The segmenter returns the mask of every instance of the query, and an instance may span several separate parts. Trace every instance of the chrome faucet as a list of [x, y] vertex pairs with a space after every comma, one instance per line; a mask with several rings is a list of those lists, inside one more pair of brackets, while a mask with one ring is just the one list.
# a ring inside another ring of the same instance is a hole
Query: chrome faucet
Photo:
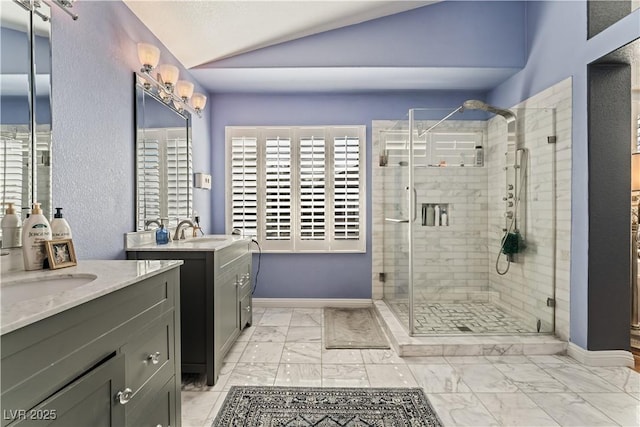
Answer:
[[146, 230], [150, 229], [148, 227], [152, 224], [156, 224], [159, 229], [161, 227], [161, 223], [157, 220], [148, 220], [146, 221], [145, 222], [145, 230]]
[[186, 219], [180, 222], [179, 222], [175, 230], [174, 237], [173, 235], [173, 240], [184, 240], [185, 238], [184, 233], [184, 229], [181, 228], [186, 225], [190, 227], [194, 227], [193, 221]]

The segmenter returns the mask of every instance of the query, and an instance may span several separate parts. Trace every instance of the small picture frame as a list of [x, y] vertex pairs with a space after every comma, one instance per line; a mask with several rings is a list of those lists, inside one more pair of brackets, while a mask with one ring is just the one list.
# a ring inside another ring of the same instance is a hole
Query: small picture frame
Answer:
[[74, 266], [77, 265], [77, 260], [72, 240], [70, 239], [60, 239], [58, 240], [51, 240], [45, 241], [45, 245], [50, 269], [56, 269]]

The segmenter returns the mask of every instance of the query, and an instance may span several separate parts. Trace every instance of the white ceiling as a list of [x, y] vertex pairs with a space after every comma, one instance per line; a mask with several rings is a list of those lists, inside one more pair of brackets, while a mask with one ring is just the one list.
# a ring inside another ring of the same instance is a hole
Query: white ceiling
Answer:
[[175, 56], [185, 67], [190, 68], [210, 62], [279, 43], [420, 7], [438, 1], [378, 0], [288, 0], [282, 1], [260, 0], [123, 0], [133, 12]]
[[355, 92], [401, 90], [457, 89], [482, 90], [496, 86], [519, 70], [502, 68], [483, 68], [367, 67], [331, 67], [223, 68], [193, 67], [287, 41], [413, 9], [441, 1], [375, 0], [185, 0], [122, 0], [133, 12], [177, 58], [207, 90], [213, 93], [224, 92]]

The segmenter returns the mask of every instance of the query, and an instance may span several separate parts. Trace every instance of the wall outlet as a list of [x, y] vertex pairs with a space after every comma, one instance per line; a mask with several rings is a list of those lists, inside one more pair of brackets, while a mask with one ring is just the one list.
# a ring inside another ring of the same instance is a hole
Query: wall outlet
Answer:
[[211, 175], [202, 173], [195, 173], [194, 186], [196, 188], [200, 188], [210, 190], [211, 188]]

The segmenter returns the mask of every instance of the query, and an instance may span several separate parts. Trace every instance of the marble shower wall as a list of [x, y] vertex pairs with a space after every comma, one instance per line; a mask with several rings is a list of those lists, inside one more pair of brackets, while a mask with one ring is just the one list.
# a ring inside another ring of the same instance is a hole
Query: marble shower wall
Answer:
[[[487, 154], [489, 199], [488, 232], [488, 252], [486, 261], [489, 266], [489, 285], [491, 290], [499, 293], [499, 304], [519, 313], [533, 322], [540, 318], [542, 331], [553, 331], [553, 309], [546, 305], [547, 298], [555, 298], [555, 334], [563, 340], [569, 339], [569, 286], [571, 195], [571, 129], [572, 105], [571, 79], [567, 79], [511, 108], [517, 115], [518, 134], [529, 153], [527, 183], [524, 187], [524, 213], [519, 228], [525, 239], [526, 249], [510, 267], [509, 272], [503, 276], [498, 275], [494, 267], [505, 225], [504, 216], [505, 207], [503, 202], [505, 177], [504, 171], [506, 128], [502, 117], [494, 117], [488, 121], [489, 146]], [[556, 136], [556, 144], [548, 144], [548, 136]], [[554, 173], [555, 177], [555, 201], [554, 196]], [[501, 267], [506, 266], [501, 259]], [[555, 150], [555, 169], [553, 159]]]

